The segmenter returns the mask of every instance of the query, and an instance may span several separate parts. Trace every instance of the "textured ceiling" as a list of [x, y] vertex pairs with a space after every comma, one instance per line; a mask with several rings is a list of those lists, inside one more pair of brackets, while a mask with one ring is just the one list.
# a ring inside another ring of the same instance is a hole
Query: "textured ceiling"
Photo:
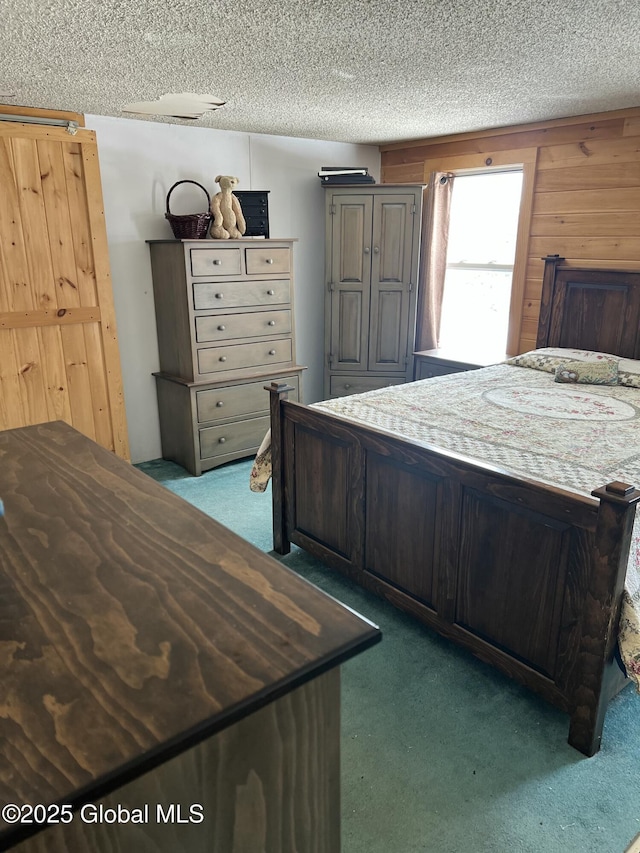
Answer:
[[356, 142], [377, 143], [439, 135], [640, 105], [640, 0], [379, 0], [285, 0], [257, 3], [252, 0], [117, 0], [2, 0], [0, 91], [14, 96], [3, 102], [121, 117], [124, 104], [155, 99], [168, 92], [210, 94], [227, 101], [226, 106], [191, 123], [221, 129]]

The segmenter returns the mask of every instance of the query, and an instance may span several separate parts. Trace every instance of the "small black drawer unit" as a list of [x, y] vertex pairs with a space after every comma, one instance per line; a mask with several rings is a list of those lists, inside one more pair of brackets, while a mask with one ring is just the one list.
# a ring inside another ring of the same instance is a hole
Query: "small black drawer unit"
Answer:
[[261, 237], [269, 238], [268, 191], [244, 191], [234, 190], [234, 194], [237, 198], [240, 204], [246, 223], [246, 228], [245, 237]]

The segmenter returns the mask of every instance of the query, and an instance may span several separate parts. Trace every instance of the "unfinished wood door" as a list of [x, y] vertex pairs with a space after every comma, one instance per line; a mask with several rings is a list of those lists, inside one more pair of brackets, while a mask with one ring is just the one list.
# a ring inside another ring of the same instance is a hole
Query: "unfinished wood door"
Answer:
[[0, 430], [60, 419], [127, 460], [129, 453], [121, 374], [108, 258], [101, 186], [95, 133], [81, 128], [72, 136], [65, 128], [2, 121], [0, 131]]

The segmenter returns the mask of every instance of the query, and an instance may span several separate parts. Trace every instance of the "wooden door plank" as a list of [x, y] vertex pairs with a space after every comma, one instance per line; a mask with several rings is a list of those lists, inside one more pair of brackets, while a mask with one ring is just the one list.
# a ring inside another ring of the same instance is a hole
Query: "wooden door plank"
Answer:
[[102, 318], [101, 329], [103, 351], [115, 453], [125, 459], [130, 458], [124, 398], [110, 270], [98, 156], [97, 145], [83, 142], [82, 149], [82, 158], [84, 167], [86, 196], [96, 283], [97, 296]]
[[87, 355], [87, 365], [91, 390], [91, 403], [95, 428], [95, 440], [104, 447], [114, 450], [114, 438], [111, 418], [104, 417], [110, 410], [109, 394], [104, 367], [102, 337], [99, 323], [83, 324], [82, 327]]
[[83, 331], [81, 325], [71, 325], [60, 328], [64, 356], [66, 379], [72, 423], [75, 428], [90, 438], [96, 440], [96, 431], [93, 412], [91, 378], [87, 362], [88, 358]]
[[21, 220], [16, 213], [19, 209], [19, 195], [16, 183], [12, 145], [10, 140], [4, 140], [0, 148], [0, 185], [2, 189], [0, 196], [0, 233], [3, 237], [0, 241], [0, 251], [3, 257], [3, 300], [6, 310], [29, 310], [34, 308], [32, 292], [29, 285], [29, 273]]
[[80, 301], [83, 306], [98, 306], [96, 279], [91, 241], [85, 184], [84, 166], [81, 146], [73, 142], [63, 146], [63, 161], [65, 173], [73, 249], [76, 267], [76, 276], [80, 297]]
[[27, 421], [23, 403], [21, 386], [19, 381], [14, 336], [12, 331], [0, 329], [0, 430], [11, 429], [21, 426]]
[[46, 326], [37, 329], [37, 333], [41, 352], [47, 355], [42, 362], [42, 369], [44, 382], [46, 389], [46, 400], [48, 419], [52, 421], [59, 420], [72, 424], [72, 417], [67, 385], [67, 377], [60, 328], [56, 326]]
[[16, 184], [19, 189], [18, 200], [24, 240], [26, 261], [28, 267], [34, 307], [45, 309], [58, 307], [57, 295], [50, 253], [46, 214], [42, 191], [41, 174], [37, 148], [35, 141], [17, 138], [12, 141], [13, 157]]
[[51, 258], [58, 294], [58, 306], [65, 308], [77, 307], [82, 304], [77, 279], [72, 237], [72, 225], [69, 210], [68, 198], [61, 144], [56, 142], [40, 141], [37, 143], [42, 179], [42, 188], [46, 212]]
[[18, 375], [23, 403], [23, 410], [28, 424], [34, 424], [49, 421], [46, 397], [46, 388], [43, 367], [47, 355], [42, 353], [36, 328], [13, 330], [14, 349], [16, 356]]
[[99, 307], [91, 308], [76, 308], [69, 310], [64, 309], [52, 310], [43, 310], [0, 312], [0, 328], [22, 328], [40, 326], [63, 325], [79, 323], [99, 322], [101, 315]]

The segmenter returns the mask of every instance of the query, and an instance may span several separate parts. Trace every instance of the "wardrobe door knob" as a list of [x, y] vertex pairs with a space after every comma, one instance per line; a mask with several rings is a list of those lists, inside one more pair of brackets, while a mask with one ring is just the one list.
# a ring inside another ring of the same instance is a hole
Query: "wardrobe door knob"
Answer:
[[370, 252], [370, 248], [368, 247], [364, 247], [364, 254], [369, 254]]

